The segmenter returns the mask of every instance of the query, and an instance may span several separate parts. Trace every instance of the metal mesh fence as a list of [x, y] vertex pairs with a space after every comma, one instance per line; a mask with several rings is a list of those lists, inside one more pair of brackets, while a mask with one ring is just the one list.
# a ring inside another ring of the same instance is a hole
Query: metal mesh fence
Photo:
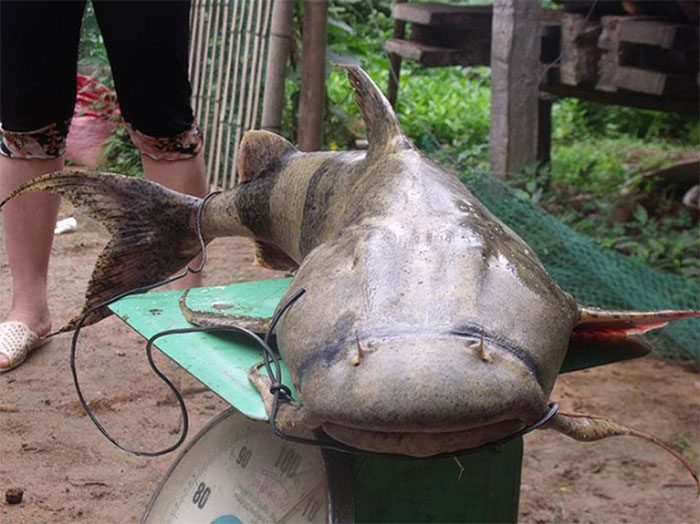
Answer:
[[[518, 234], [534, 249], [550, 273], [563, 289], [574, 295], [580, 304], [613, 309], [700, 309], [700, 285], [695, 281], [654, 269], [611, 251], [599, 247], [595, 242], [576, 232], [539, 208], [521, 198], [503, 182], [484, 175], [468, 177], [467, 185], [486, 206]], [[679, 361], [700, 360], [700, 319], [677, 321], [662, 329], [645, 335], [657, 355]]]

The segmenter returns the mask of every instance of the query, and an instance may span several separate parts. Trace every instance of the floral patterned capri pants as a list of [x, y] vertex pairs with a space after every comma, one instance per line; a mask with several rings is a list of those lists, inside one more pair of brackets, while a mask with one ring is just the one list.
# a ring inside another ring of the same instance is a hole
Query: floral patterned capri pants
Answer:
[[[188, 79], [189, 1], [143, 1], [133, 2], [93, 0], [93, 7], [107, 51], [121, 112], [132, 139], [141, 152], [156, 160], [179, 160], [195, 156], [202, 148], [202, 135], [195, 123], [190, 103], [191, 88]], [[0, 154], [13, 158], [48, 159], [64, 155], [66, 137], [75, 106], [78, 47], [85, 1], [4, 1], [0, 2], [0, 120], [3, 132]]]

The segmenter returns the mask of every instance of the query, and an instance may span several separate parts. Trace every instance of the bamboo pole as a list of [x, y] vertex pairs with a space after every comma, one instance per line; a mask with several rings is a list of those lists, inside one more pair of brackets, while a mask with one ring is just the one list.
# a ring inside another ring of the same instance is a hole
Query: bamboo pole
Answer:
[[202, 61], [202, 49], [205, 45], [204, 33], [205, 3], [203, 2], [198, 6], [197, 21], [197, 37], [194, 48], [194, 61], [193, 71], [191, 75], [192, 90], [193, 96], [193, 111], [199, 120], [198, 103], [201, 96], [199, 86], [200, 69]]
[[259, 0], [257, 9], [255, 29], [253, 35], [253, 46], [251, 51], [250, 72], [250, 80], [247, 87], [248, 90], [246, 98], [246, 108], [245, 115], [241, 132], [242, 133], [247, 129], [251, 128], [253, 123], [255, 110], [254, 103], [254, 98], [255, 80], [256, 76], [260, 45], [260, 33], [262, 28], [263, 16], [263, 9], [264, 0]]
[[285, 99], [285, 74], [291, 48], [291, 36], [294, 5], [291, 0], [274, 0], [270, 32], [270, 40], [268, 51], [264, 85], [262, 116], [261, 128], [266, 130], [277, 132], [281, 132], [281, 123]]
[[211, 158], [211, 153], [208, 144], [213, 128], [216, 115], [212, 113], [218, 78], [215, 78], [217, 54], [221, 55], [221, 47], [219, 44], [219, 32], [222, 2], [221, 0], [213, 0], [210, 10], [213, 11], [213, 20], [212, 29], [208, 43], [210, 50], [210, 57], [206, 69], [207, 76], [206, 85], [206, 95], [203, 101], [202, 112], [203, 116], [202, 120], [205, 124], [204, 130], [205, 144]]
[[304, 151], [314, 151], [321, 148], [323, 141], [322, 130], [325, 101], [325, 53], [326, 43], [328, 2], [324, 0], [305, 0], [304, 4], [303, 25], [303, 48], [301, 86], [299, 109], [298, 141], [300, 149]]
[[260, 114], [260, 96], [261, 94], [263, 69], [265, 64], [264, 55], [269, 52], [269, 41], [271, 17], [271, 11], [273, 0], [265, 0], [265, 9], [262, 27], [260, 34], [261, 43], [259, 51], [258, 66], [254, 84], [255, 90], [253, 101], [254, 110], [250, 128], [257, 128]]
[[[198, 79], [199, 83], [199, 92], [203, 95], [198, 98], [197, 113], [200, 119], [203, 117], [204, 105], [206, 97], [205, 93], [205, 86], [206, 74], [208, 70], [209, 56], [213, 46], [211, 46], [211, 31], [213, 24], [213, 17], [210, 9], [205, 9], [206, 17], [206, 25], [205, 34], [202, 47], [202, 55], [203, 55], [200, 74]], [[211, 3], [206, 2], [205, 5], [210, 8]]]
[[271, 22], [272, 0], [194, 0], [190, 21], [192, 30], [191, 37], [189, 73], [193, 91], [193, 109], [204, 134], [206, 168], [210, 185], [227, 188], [236, 182], [235, 158], [238, 144], [244, 132], [256, 126], [259, 118], [262, 83]]
[[[229, 109], [227, 131], [227, 135], [225, 141], [225, 158], [230, 158], [229, 153], [232, 143], [231, 137], [235, 135], [235, 131], [234, 116], [238, 110], [235, 104], [236, 93], [238, 85], [240, 54], [243, 31], [238, 27], [236, 38], [236, 47], [234, 57], [234, 77], [232, 82], [233, 88], [229, 105]], [[235, 180], [235, 162], [232, 162], [228, 171], [225, 175], [223, 183], [223, 187], [230, 187]], [[245, 19], [246, 8], [247, 0], [241, 0], [241, 9], [238, 21]], [[235, 143], [233, 149], [235, 153], [236, 143]]]
[[191, 81], [193, 77], [194, 57], [195, 50], [197, 47], [196, 41], [198, 36], [198, 22], [199, 6], [200, 0], [194, 0], [191, 5], [190, 12], [190, 29], [188, 63], [188, 74]]

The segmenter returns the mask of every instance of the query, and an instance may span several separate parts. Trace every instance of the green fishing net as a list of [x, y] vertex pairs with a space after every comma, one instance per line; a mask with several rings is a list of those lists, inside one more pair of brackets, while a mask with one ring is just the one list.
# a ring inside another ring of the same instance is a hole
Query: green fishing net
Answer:
[[[700, 285], [692, 280], [651, 268], [616, 253], [602, 248], [586, 237], [576, 232], [539, 208], [521, 198], [504, 183], [492, 177], [472, 176], [466, 180], [467, 186], [488, 208], [519, 235], [536, 251], [549, 272], [561, 287], [576, 297], [580, 304], [612, 309], [700, 309]], [[700, 361], [700, 319], [678, 321], [644, 336], [656, 355], [678, 361]]]

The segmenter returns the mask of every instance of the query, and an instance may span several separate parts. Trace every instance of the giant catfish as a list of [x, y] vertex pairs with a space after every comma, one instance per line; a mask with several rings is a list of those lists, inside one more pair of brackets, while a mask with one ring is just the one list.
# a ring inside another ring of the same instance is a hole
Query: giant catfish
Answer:
[[[346, 69], [367, 129], [368, 151], [302, 153], [281, 136], [262, 131], [248, 132], [242, 141], [236, 162], [241, 184], [206, 201], [180, 194], [141, 179], [66, 171], [44, 176], [17, 190], [10, 199], [31, 191], [50, 190], [63, 196], [105, 225], [113, 236], [96, 264], [87, 295], [86, 308], [127, 290], [165, 278], [198, 253], [196, 217], [200, 205], [203, 239], [236, 235], [254, 238], [259, 262], [269, 267], [296, 271], [287, 298], [304, 288], [305, 294], [284, 314], [277, 328], [278, 348], [292, 375], [300, 402], [281, 405], [277, 421], [281, 429], [294, 435], [319, 428], [338, 441], [363, 450], [415, 456], [429, 456], [472, 448], [510, 436], [544, 417], [557, 374], [570, 344], [593, 348], [643, 344], [626, 336], [659, 327], [674, 319], [700, 316], [700, 311], [611, 312], [582, 307], [553, 281], [529, 246], [482, 205], [454, 175], [421, 154], [402, 132], [392, 108], [371, 79], [358, 67]], [[559, 413], [545, 426], [583, 441], [638, 432], [599, 417]], [[253, 370], [251, 378], [270, 407], [270, 394], [265, 377]], [[211, 323], [209, 316], [185, 309], [194, 323]], [[90, 316], [91, 323], [108, 314], [104, 309]]]

